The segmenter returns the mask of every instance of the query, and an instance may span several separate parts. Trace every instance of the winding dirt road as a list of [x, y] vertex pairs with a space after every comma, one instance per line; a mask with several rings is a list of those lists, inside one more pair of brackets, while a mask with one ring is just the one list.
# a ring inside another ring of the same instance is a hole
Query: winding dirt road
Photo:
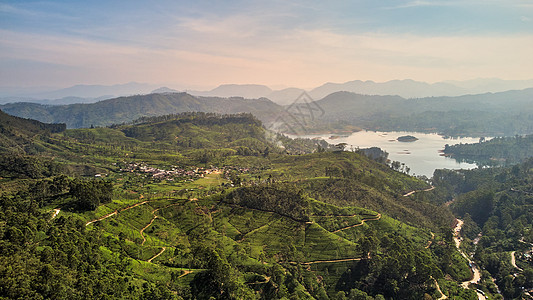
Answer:
[[381, 213], [378, 213], [375, 217], [371, 218], [362, 219], [361, 222], [361, 223], [345, 227], [331, 232], [332, 233], [340, 232], [341, 231], [352, 228], [363, 225], [366, 221], [370, 221], [379, 220], [381, 217]]
[[522, 269], [516, 265], [516, 261], [515, 254], [516, 251], [512, 251], [511, 254], [511, 263], [513, 266], [515, 268], [520, 271], [523, 271], [523, 269]]
[[178, 279], [194, 272], [195, 271], [189, 270], [183, 270], [184, 273], [177, 277], [177, 279]]
[[[462, 282], [461, 285], [463, 288], [468, 289], [470, 284], [474, 284], [479, 282], [481, 278], [481, 273], [473, 261], [460, 249], [460, 245], [462, 241], [460, 236], [460, 232], [465, 221], [456, 218], [457, 223], [454, 229], [454, 240], [457, 248], [461, 255], [467, 259], [473, 273], [473, 278], [470, 280]], [[479, 300], [484, 300], [487, 298], [476, 290], [477, 295]]]
[[448, 298], [442, 291], [439, 284], [438, 283], [436, 279], [432, 277], [432, 279], [433, 279], [436, 286], [436, 288], [441, 295], [441, 297], [436, 300], [443, 300]]
[[297, 262], [289, 261], [290, 264], [295, 264], [308, 265], [322, 263], [331, 263], [342, 262], [355, 261], [359, 261], [365, 259], [370, 259], [370, 257], [368, 255], [367, 257], [359, 258], [348, 258], [340, 259], [324, 260], [320, 260], [305, 262]]
[[95, 222], [97, 222], [105, 219], [114, 215], [119, 214], [117, 213], [119, 212], [115, 211], [111, 213], [103, 216], [97, 219], [90, 221], [85, 224], [85, 226], [87, 226]]
[[[87, 226], [92, 223], [100, 221], [117, 214], [120, 212], [122, 212], [138, 206], [146, 203], [150, 201], [142, 201], [144, 202], [137, 203], [135, 204], [122, 209], [118, 209], [113, 212], [103, 216], [97, 219], [90, 221], [85, 224], [85, 226]], [[151, 200], [154, 201], [156, 200]]]
[[[146, 241], [146, 238], [143, 233], [145, 229], [146, 229], [150, 226], [152, 225], [152, 224], [158, 216], [156, 215], [154, 215], [154, 216], [149, 223], [150, 224], [148, 224], [139, 231], [140, 234], [143, 239], [143, 243], [142, 241], [141, 246], [142, 244], [143, 246]], [[154, 213], [153, 211], [152, 213]]]
[[407, 193], [402, 196], [407, 197], [418, 192], [425, 192], [430, 191], [436, 188], [433, 186], [427, 189], [421, 190], [414, 190]]
[[148, 260], [146, 261], [150, 263], [151, 263], [153, 259], [154, 259], [161, 255], [166, 249], [166, 247], [162, 247], [161, 251], [154, 256]]

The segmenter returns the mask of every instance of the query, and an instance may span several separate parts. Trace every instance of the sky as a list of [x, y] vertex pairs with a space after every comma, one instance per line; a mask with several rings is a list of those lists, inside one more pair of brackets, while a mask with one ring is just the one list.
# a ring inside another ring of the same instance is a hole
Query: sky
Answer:
[[497, 78], [513, 80], [533, 79], [533, 0], [448, 0], [288, 1], [201, 1], [123, 1], [105, 0], [83, 1], [73, 0], [55, 1], [0, 1], [0, 87], [33, 87], [37, 86], [66, 87], [78, 84], [119, 84], [133, 81], [167, 86], [182, 89], [205, 89], [228, 83], [247, 84], [263, 84], [276, 88], [291, 86], [305, 88], [317, 86], [326, 82], [344, 82], [352, 80], [370, 80], [381, 82], [397, 79], [411, 79], [428, 82], [482, 78]]

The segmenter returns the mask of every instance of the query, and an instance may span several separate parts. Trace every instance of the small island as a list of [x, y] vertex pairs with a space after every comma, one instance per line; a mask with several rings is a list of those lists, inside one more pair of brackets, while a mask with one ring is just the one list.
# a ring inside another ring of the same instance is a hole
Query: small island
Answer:
[[401, 136], [397, 138], [397, 141], [402, 142], [413, 142], [419, 139], [415, 137], [410, 135], [405, 135], [407, 136]]

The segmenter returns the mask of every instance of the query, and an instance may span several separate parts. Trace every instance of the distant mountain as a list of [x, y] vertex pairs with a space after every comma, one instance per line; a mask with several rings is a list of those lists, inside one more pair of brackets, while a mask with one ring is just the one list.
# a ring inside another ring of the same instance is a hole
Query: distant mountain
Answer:
[[28, 102], [53, 105], [81, 103], [93, 103], [102, 100], [122, 96], [127, 96], [141, 94], [146, 94], [158, 87], [153, 85], [141, 83], [129, 82], [131, 83], [112, 85], [78, 85], [63, 89], [43, 91], [43, 90], [36, 91], [32, 89], [8, 89], [4, 91], [0, 91], [0, 95], [4, 95], [0, 100], [0, 104], [20, 102]]
[[[364, 95], [396, 95], [405, 98], [416, 98], [449, 96], [450, 97], [473, 94], [480, 94], [490, 92], [494, 93], [512, 90], [519, 90], [529, 88], [533, 88], [533, 80], [524, 80], [478, 79], [466, 81], [444, 81], [431, 84], [429, 83], [407, 79], [405, 80], [395, 80], [384, 82], [365, 81], [357, 80], [341, 83], [326, 83], [307, 92], [315, 100], [319, 100], [333, 93], [342, 91], [351, 92]], [[227, 84], [218, 87], [209, 91], [190, 91], [191, 94], [201, 96], [212, 96], [225, 97], [238, 96], [246, 98], [256, 98], [265, 97], [281, 105], [290, 105], [306, 90], [292, 87], [280, 90], [273, 90], [266, 86], [249, 84], [242, 85], [236, 84]]]
[[309, 94], [316, 99], [321, 99], [330, 94], [340, 91], [354, 92], [354, 93], [370, 95], [397, 95], [406, 98], [415, 98], [435, 96], [455, 96], [467, 94], [468, 90], [446, 83], [438, 83], [432, 84], [410, 80], [395, 80], [381, 83], [377, 83], [372, 81], [363, 81], [357, 80], [344, 83], [327, 83], [310, 91]]
[[95, 98], [107, 95], [114, 97], [148, 93], [155, 88], [153, 85], [143, 83], [129, 82], [131, 83], [112, 85], [78, 85], [63, 89], [41, 93], [32, 96], [35, 98], [46, 99], [57, 99], [72, 96], [84, 98]]
[[305, 90], [297, 88], [287, 88], [285, 89], [271, 92], [270, 94], [265, 97], [279, 104], [283, 105], [287, 105], [291, 104], [301, 95], [305, 92]]
[[235, 97], [233, 96], [248, 98], [258, 98], [265, 97], [273, 91], [268, 87], [263, 85], [251, 84], [225, 84], [217, 87], [209, 91], [190, 91], [189, 93], [199, 96], [204, 96], [227, 97]]
[[468, 90], [472, 94], [477, 94], [489, 92], [499, 92], [511, 90], [520, 90], [529, 88], [533, 87], [533, 80], [504, 80], [496, 78], [488, 78], [484, 79], [476, 79], [464, 81], [445, 81], [442, 83], [447, 83]]
[[[524, 90], [461, 96], [455, 97], [431, 97], [412, 99], [406, 99], [399, 96], [380, 96], [364, 95], [348, 92], [338, 92], [331, 94], [316, 102], [316, 105], [324, 111], [324, 115], [318, 119], [325, 122], [344, 122], [367, 129], [389, 131], [394, 130], [409, 131], [437, 132], [449, 135], [494, 136], [505, 136], [519, 134], [533, 134], [533, 88]], [[308, 108], [302, 104], [299, 110], [304, 111]]]
[[[367, 95], [396, 95], [406, 98], [416, 98], [450, 96], [458, 96], [472, 94], [480, 94], [490, 92], [500, 92], [512, 90], [519, 90], [533, 87], [533, 80], [476, 79], [465, 81], [448, 81], [438, 82], [433, 84], [406, 79], [383, 82], [366, 81], [356, 80], [343, 83], [328, 83], [307, 91], [314, 100], [319, 100], [335, 92], [344, 91]], [[28, 102], [53, 105], [81, 103], [92, 103], [102, 100], [117, 97], [153, 93], [175, 93], [180, 91], [166, 87], [160, 87], [148, 84], [131, 82], [131, 83], [112, 85], [108, 86], [102, 85], [79, 85], [63, 89], [43, 91], [43, 88], [31, 89], [0, 88], [0, 104], [20, 102]], [[208, 91], [187, 91], [190, 95], [209, 97], [241, 97], [249, 99], [267, 98], [280, 105], [290, 105], [306, 90], [292, 87], [279, 90], [274, 90], [267, 86], [256, 84], [225, 84]]]
[[161, 87], [159, 88], [154, 90], [150, 93], [179, 93], [180, 91], [166, 87]]
[[50, 99], [38, 99], [26, 97], [10, 97], [0, 98], [0, 104], [24, 102], [34, 103], [46, 105], [60, 105], [80, 103], [94, 103], [103, 100], [113, 98], [113, 95], [105, 95], [95, 98], [85, 98], [72, 96], [49, 100]]
[[285, 111], [282, 107], [265, 98], [257, 99], [247, 99], [236, 97], [228, 98], [206, 97], [196, 97], [186, 93], [167, 93], [159, 94], [138, 95], [111, 99], [89, 104], [75, 104], [54, 106], [31, 103], [18, 103], [1, 105], [0, 109], [13, 115], [37, 120], [50, 123], [66, 123], [69, 128], [78, 128], [94, 126], [104, 126], [132, 121], [144, 116], [155, 116], [185, 112], [211, 112], [225, 114], [247, 112], [253, 114], [265, 123], [271, 122]]
[[335, 92], [344, 91], [369, 95], [397, 95], [406, 98], [422, 98], [427, 97], [458, 96], [472, 94], [481, 94], [490, 92], [494, 93], [512, 90], [520, 90], [529, 88], [533, 88], [533, 80], [524, 80], [520, 81], [516, 80], [486, 79], [478, 79], [466, 81], [444, 81], [431, 84], [408, 79], [406, 80], [394, 80], [381, 83], [370, 81], [362, 81], [358, 80], [341, 83], [327, 83], [308, 92], [314, 99], [321, 99], [326, 96]]

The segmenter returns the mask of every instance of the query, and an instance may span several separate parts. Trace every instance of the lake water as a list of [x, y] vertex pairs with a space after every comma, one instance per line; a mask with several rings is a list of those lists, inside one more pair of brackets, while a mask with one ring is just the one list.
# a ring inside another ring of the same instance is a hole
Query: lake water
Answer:
[[[350, 150], [350, 146], [362, 148], [378, 147], [389, 153], [389, 159], [392, 161], [399, 161], [406, 164], [410, 169], [410, 175], [424, 175], [431, 178], [435, 169], [469, 169], [478, 167], [474, 164], [459, 162], [452, 158], [441, 156], [439, 151], [443, 150], [446, 144], [452, 145], [462, 143], [477, 143], [480, 138], [459, 138], [447, 139], [440, 135], [414, 132], [386, 132], [360, 131], [355, 132], [348, 136], [342, 136], [334, 139], [330, 139], [331, 135], [325, 136], [321, 136], [321, 138], [332, 144], [345, 143], [349, 145], [345, 150]], [[418, 140], [411, 142], [399, 142], [396, 138], [406, 135], [415, 136]]]

